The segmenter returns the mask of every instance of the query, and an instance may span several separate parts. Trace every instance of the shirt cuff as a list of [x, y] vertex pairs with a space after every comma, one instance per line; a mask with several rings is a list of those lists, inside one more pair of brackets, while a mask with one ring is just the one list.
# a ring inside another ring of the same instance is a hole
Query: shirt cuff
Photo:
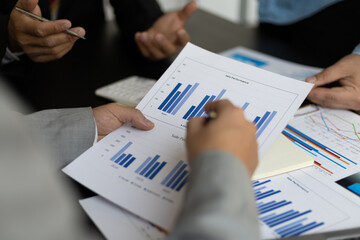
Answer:
[[20, 56], [21, 56], [25, 53], [23, 52], [19, 52], [15, 53], [11, 52], [9, 48], [6, 48], [6, 51], [4, 57], [2, 58], [1, 65], [5, 65], [15, 61], [20, 61]]
[[98, 131], [95, 118], [94, 117], [95, 129], [95, 136], [93, 144], [94, 146], [97, 142], [98, 136]]
[[355, 48], [352, 53], [355, 54], [356, 54], [360, 55], [360, 42]]

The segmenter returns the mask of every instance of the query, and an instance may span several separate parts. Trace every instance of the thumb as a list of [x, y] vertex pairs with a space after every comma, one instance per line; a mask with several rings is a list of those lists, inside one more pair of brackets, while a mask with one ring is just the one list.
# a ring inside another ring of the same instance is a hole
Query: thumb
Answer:
[[144, 130], [149, 130], [153, 128], [154, 127], [154, 123], [147, 119], [138, 109], [132, 108], [122, 108], [120, 112], [119, 110], [116, 115], [118, 116], [116, 116], [121, 122], [126, 123], [131, 123], [133, 127]]
[[178, 11], [178, 15], [181, 20], [185, 22], [186, 22], [189, 17], [194, 13], [197, 8], [197, 3], [194, 1], [193, 1], [189, 3], [185, 5], [185, 6], [182, 10]]
[[306, 83], [307, 82], [315, 84], [315, 86], [322, 86], [341, 79], [347, 76], [346, 69], [341, 64], [337, 63], [335, 63], [335, 64], [325, 69], [319, 73], [313, 76], [306, 79]]
[[24, 10], [31, 12], [35, 9], [38, 4], [38, 0], [19, 0], [16, 5], [18, 7]]

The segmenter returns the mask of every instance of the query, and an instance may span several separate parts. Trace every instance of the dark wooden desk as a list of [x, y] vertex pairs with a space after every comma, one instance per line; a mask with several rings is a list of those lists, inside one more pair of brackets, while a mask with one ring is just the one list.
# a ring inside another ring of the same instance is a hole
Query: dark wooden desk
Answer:
[[[131, 75], [138, 75], [158, 79], [170, 64], [170, 60], [155, 62], [145, 60], [123, 40], [115, 22], [109, 22], [96, 32], [87, 36], [87, 41], [79, 40], [71, 51], [62, 59], [54, 62], [39, 64], [28, 62], [19, 67], [15, 65], [6, 67], [4, 71], [8, 76], [12, 84], [34, 110], [57, 108], [91, 106], [95, 107], [109, 102], [93, 94], [97, 88]], [[257, 28], [249, 28], [242, 25], [229, 22], [199, 9], [190, 19], [187, 24], [187, 28], [192, 38], [193, 43], [214, 52], [219, 52], [240, 45], [274, 55], [292, 61], [320, 66], [324, 65], [322, 59], [315, 58], [309, 53], [298, 51], [285, 42], [260, 32]]]

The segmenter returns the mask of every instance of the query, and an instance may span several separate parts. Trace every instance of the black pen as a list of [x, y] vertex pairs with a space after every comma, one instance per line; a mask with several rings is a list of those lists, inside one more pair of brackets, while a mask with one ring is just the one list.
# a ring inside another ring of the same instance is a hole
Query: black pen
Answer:
[[[21, 13], [22, 13], [34, 19], [42, 22], [46, 22], [51, 21], [47, 19], [37, 15], [29, 12], [25, 10], [18, 7], [15, 7], [15, 9]], [[84, 40], [86, 40], [86, 38], [71, 30], [67, 29], [63, 31], [73, 36], [80, 38]]]

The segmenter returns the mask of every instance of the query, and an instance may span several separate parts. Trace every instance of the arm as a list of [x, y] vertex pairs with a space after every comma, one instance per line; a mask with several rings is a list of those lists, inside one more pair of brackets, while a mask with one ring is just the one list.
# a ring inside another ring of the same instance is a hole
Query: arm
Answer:
[[69, 163], [86, 150], [93, 145], [95, 137], [95, 123], [93, 113], [91, 108], [80, 108], [76, 109], [65, 109], [47, 110], [34, 113], [24, 117], [26, 121], [30, 123], [34, 132], [40, 132], [41, 140], [49, 145], [50, 148], [54, 150], [55, 158], [59, 161], [57, 165], [61, 167]]
[[[53, 151], [59, 162], [58, 165], [62, 167], [69, 163], [94, 144], [95, 140], [99, 141], [108, 134], [126, 123], [131, 123], [134, 127], [145, 130], [149, 130], [153, 128], [153, 123], [146, 119], [138, 109], [123, 107], [117, 104], [108, 104], [93, 109], [89, 108], [65, 109], [48, 110], [42, 111], [25, 116], [25, 120], [31, 124], [33, 131], [39, 135], [42, 139]], [[97, 128], [97, 137], [95, 133]]]
[[175, 228], [170, 239], [259, 239], [259, 231], [254, 196], [249, 178], [256, 168], [257, 162], [257, 147], [254, 124], [245, 120], [242, 110], [233, 106], [229, 101], [223, 100], [206, 104], [205, 112], [215, 111], [217, 115], [216, 119], [208, 121], [203, 118], [194, 118], [189, 121], [187, 129], [187, 142], [188, 158], [191, 164], [191, 173], [183, 208]]
[[188, 186], [187, 193], [182, 212], [177, 225], [170, 239], [205, 239], [209, 240], [214, 239], [244, 239], [249, 240], [256, 239], [260, 239], [259, 232], [257, 214], [252, 188], [249, 179], [249, 173], [243, 164], [233, 155], [226, 152], [218, 151], [210, 151], [199, 155], [192, 161], [191, 167], [192, 172]]

